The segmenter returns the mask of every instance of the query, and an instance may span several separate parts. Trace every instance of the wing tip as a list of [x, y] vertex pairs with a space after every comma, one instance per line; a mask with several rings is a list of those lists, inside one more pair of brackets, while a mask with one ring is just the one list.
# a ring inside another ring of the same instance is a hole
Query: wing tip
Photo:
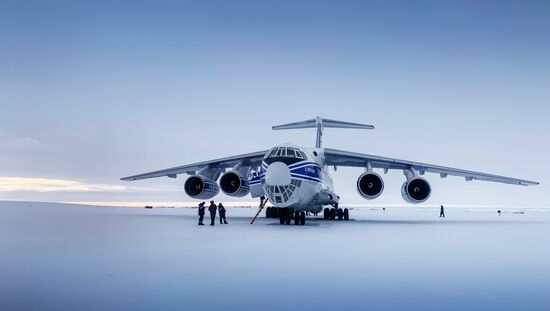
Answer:
[[521, 181], [517, 184], [524, 186], [533, 186], [540, 185], [540, 183], [539, 182], [531, 181]]

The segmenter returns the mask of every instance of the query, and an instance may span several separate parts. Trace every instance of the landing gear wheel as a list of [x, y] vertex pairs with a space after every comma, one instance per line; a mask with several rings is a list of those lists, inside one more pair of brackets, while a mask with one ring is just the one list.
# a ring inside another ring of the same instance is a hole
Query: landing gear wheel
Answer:
[[344, 220], [348, 221], [349, 219], [349, 211], [346, 207], [343, 212]]
[[280, 223], [280, 225], [284, 225], [285, 224], [285, 220], [284, 213], [280, 213], [279, 217]]
[[266, 210], [266, 218], [272, 218], [273, 214], [272, 216], [272, 211], [271, 207], [267, 207]]
[[300, 225], [305, 225], [306, 215], [306, 213], [304, 212], [300, 212]]
[[335, 220], [336, 216], [336, 210], [335, 208], [331, 208], [330, 211], [330, 220]]
[[290, 225], [291, 223], [292, 214], [289, 208], [285, 208], [283, 213], [285, 216], [285, 223], [286, 225]]
[[340, 208], [337, 209], [337, 214], [338, 220], [343, 220], [343, 210]]
[[295, 212], [293, 216], [294, 216], [294, 225], [300, 225], [300, 214], [299, 212]]
[[280, 215], [279, 209], [275, 207], [271, 207], [272, 211], [272, 217], [274, 218], [278, 218]]
[[323, 212], [323, 216], [324, 220], [329, 220], [330, 218], [330, 212], [329, 208], [325, 208]]

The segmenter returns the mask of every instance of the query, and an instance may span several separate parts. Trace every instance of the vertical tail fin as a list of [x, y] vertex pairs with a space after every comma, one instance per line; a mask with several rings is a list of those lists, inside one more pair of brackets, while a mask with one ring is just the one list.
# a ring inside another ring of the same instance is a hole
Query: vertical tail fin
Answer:
[[274, 130], [294, 129], [309, 128], [317, 128], [316, 148], [320, 148], [322, 143], [322, 133], [324, 128], [337, 128], [360, 129], [374, 129], [374, 126], [366, 124], [354, 123], [321, 118], [317, 117], [318, 118], [274, 126], [271, 128]]

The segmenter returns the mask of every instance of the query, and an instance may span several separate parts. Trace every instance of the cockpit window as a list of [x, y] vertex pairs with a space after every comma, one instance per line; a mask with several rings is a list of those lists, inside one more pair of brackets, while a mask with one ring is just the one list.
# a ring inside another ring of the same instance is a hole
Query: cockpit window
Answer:
[[290, 157], [296, 157], [295, 154], [295, 149], [293, 148], [287, 148], [287, 156]]
[[301, 151], [296, 148], [290, 147], [276, 147], [271, 150], [264, 160], [268, 164], [275, 162], [282, 162], [289, 165], [299, 162], [306, 159], [305, 154]]
[[277, 148], [273, 148], [270, 152], [268, 156], [266, 157], [270, 157], [275, 156], [276, 152], [277, 152]]

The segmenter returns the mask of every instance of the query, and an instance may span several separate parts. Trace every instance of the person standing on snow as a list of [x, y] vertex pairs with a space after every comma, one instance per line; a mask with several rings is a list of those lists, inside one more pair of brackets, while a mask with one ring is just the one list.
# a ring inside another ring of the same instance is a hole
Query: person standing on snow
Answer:
[[199, 218], [198, 225], [204, 225], [203, 220], [204, 220], [205, 210], [205, 202], [200, 202], [198, 206], [198, 212]]
[[226, 219], [226, 210], [224, 206], [223, 206], [221, 202], [218, 205], [218, 211], [220, 219], [220, 224], [228, 224], [227, 220]]
[[215, 205], [214, 201], [210, 201], [210, 204], [208, 209], [210, 213], [211, 221], [210, 225], [213, 226], [215, 225], [215, 220], [217, 208], [216, 203]]

